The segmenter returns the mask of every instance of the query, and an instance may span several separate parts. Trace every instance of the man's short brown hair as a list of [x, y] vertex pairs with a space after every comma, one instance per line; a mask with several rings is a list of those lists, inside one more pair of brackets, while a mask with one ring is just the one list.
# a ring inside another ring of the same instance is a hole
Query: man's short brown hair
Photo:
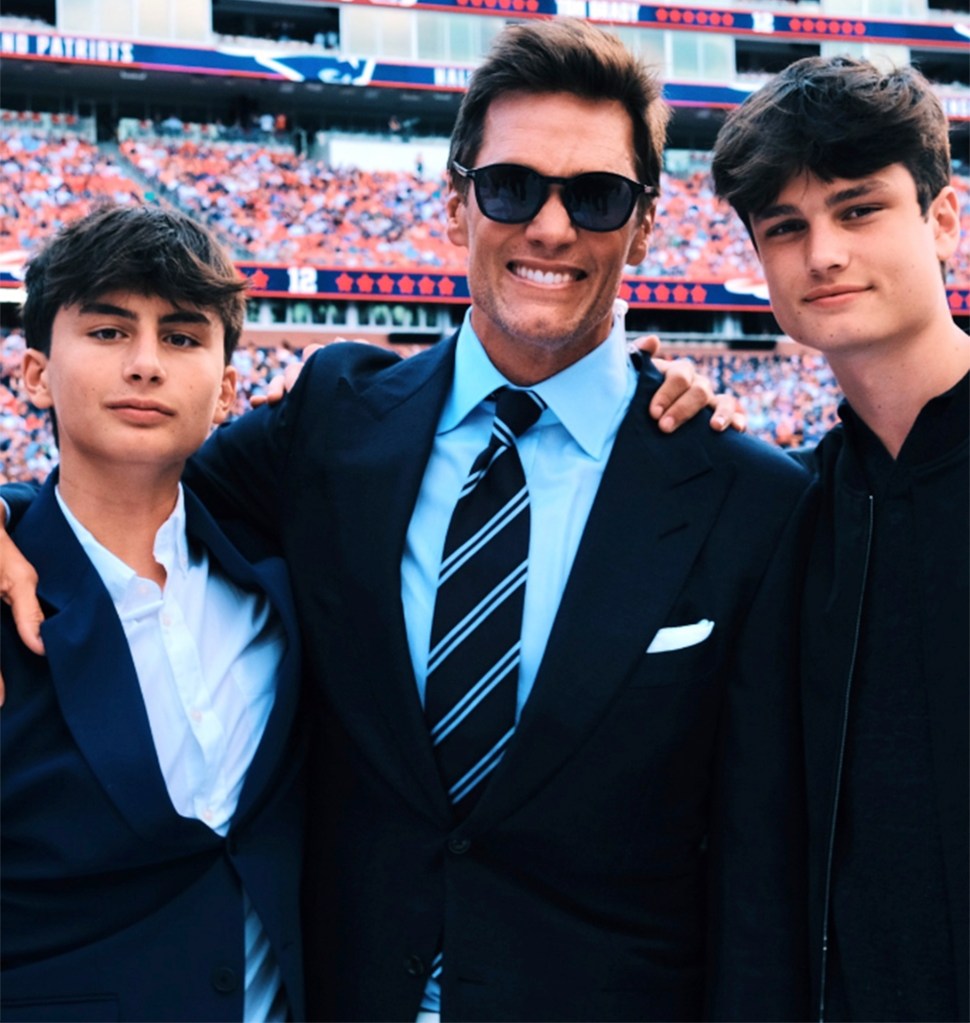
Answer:
[[[567, 93], [591, 100], [617, 100], [625, 107], [632, 121], [637, 177], [642, 183], [659, 187], [669, 110], [661, 97], [662, 88], [656, 69], [634, 56], [615, 35], [583, 21], [569, 18], [510, 25], [497, 36], [484, 62], [473, 73], [459, 111], [451, 139], [449, 166], [455, 163], [473, 167], [483, 141], [484, 125], [488, 107], [496, 97], [511, 93]], [[452, 174], [454, 188], [463, 195], [467, 193], [467, 180]]]

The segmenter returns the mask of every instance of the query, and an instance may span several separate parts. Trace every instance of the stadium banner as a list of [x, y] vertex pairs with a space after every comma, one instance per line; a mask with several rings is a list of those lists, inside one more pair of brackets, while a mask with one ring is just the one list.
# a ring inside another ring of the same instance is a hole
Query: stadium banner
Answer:
[[970, 44], [970, 19], [953, 25], [935, 21], [883, 20], [863, 16], [826, 14], [817, 10], [792, 14], [776, 10], [745, 10], [659, 4], [642, 4], [625, 0], [336, 0], [341, 3], [451, 12], [462, 11], [516, 18], [531, 17], [569, 16], [606, 24], [635, 25], [651, 28], [670, 28], [683, 31], [727, 32], [733, 35], [757, 35], [819, 40], [842, 39], [858, 42], [876, 42], [895, 45], [961, 47]]
[[[249, 279], [249, 293], [254, 297], [277, 297], [378, 302], [428, 302], [469, 304], [470, 295], [465, 274], [423, 269], [383, 271], [379, 268], [336, 268], [309, 266], [287, 267], [262, 263], [237, 262], [237, 268]], [[712, 311], [769, 311], [766, 283], [755, 277], [713, 281], [691, 279], [629, 276], [621, 283], [620, 296], [635, 308], [700, 309]], [[948, 300], [954, 315], [970, 315], [970, 287], [947, 287]]]
[[[470, 295], [465, 274], [416, 267], [410, 270], [385, 271], [377, 267], [347, 267], [285, 266], [256, 262], [238, 261], [235, 266], [249, 281], [248, 294], [254, 298], [278, 298], [364, 302], [439, 303], [470, 304]], [[623, 279], [619, 294], [631, 307], [682, 310], [765, 312], [770, 310], [766, 284], [756, 277], [715, 280], [630, 276]], [[954, 315], [970, 315], [970, 286], [948, 286], [948, 302]], [[0, 260], [0, 289], [22, 289], [23, 266], [12, 266], [10, 260]]]
[[[131, 40], [63, 35], [53, 32], [5, 30], [0, 33], [0, 57], [116, 67], [126, 69], [258, 78], [298, 83], [464, 91], [471, 71], [470, 66], [370, 59], [327, 53], [295, 53], [264, 46], [235, 46], [206, 47], [135, 42]], [[822, 18], [763, 12], [747, 13], [672, 7], [629, 6], [639, 14], [637, 23], [647, 27], [729, 32], [733, 35], [764, 35], [788, 37], [843, 38], [851, 41], [964, 48], [970, 45], [970, 24], [876, 22], [867, 20]], [[731, 107], [741, 103], [756, 86], [727, 86], [670, 82], [665, 87], [665, 98], [674, 106]], [[949, 116], [955, 120], [970, 120], [970, 95], [940, 89]], [[567, 0], [520, 0], [541, 6], [562, 7]], [[415, 6], [449, 9], [450, 0], [432, 4], [415, 0]], [[500, 8], [500, 0], [493, 2], [495, 14], [511, 15], [511, 7]], [[587, 9], [594, 0], [568, 0]], [[454, 0], [455, 9], [471, 9]], [[479, 0], [462, 0], [467, 6]]]

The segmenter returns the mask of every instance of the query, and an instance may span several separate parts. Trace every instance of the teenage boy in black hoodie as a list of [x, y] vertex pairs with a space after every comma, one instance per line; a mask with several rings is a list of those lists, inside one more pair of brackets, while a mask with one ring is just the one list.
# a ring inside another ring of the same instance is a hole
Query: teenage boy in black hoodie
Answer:
[[731, 203], [747, 227], [761, 260], [776, 319], [791, 338], [824, 352], [845, 395], [840, 424], [821, 442], [815, 454], [822, 498], [805, 582], [801, 645], [804, 728], [810, 808], [812, 959], [816, 1017], [828, 1020], [966, 1020], [968, 1016], [968, 617], [968, 377], [970, 341], [952, 320], [942, 270], [959, 244], [960, 213], [951, 175], [947, 119], [924, 77], [910, 67], [886, 72], [865, 61], [839, 57], [802, 59], [774, 78], [728, 117], [715, 145], [713, 171], [717, 192]]

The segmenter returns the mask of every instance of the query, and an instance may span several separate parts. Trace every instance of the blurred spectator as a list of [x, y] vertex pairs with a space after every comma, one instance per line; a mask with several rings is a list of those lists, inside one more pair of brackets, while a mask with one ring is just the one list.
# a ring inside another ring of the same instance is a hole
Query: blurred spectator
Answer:
[[160, 128], [164, 135], [173, 136], [179, 136], [183, 130], [183, 123], [175, 114], [167, 116], [161, 123]]
[[27, 401], [22, 390], [20, 369], [25, 342], [22, 333], [14, 332], [0, 340], [0, 483], [31, 480], [42, 481], [56, 464], [57, 456], [47, 413], [36, 409]]

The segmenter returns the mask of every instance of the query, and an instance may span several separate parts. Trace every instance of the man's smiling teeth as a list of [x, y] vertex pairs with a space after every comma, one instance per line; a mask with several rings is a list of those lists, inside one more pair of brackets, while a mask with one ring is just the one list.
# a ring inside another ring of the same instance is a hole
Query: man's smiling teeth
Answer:
[[578, 274], [562, 272], [541, 271], [521, 266], [514, 265], [512, 269], [515, 275], [526, 279], [532, 282], [540, 284], [556, 285], [569, 283], [578, 278]]

